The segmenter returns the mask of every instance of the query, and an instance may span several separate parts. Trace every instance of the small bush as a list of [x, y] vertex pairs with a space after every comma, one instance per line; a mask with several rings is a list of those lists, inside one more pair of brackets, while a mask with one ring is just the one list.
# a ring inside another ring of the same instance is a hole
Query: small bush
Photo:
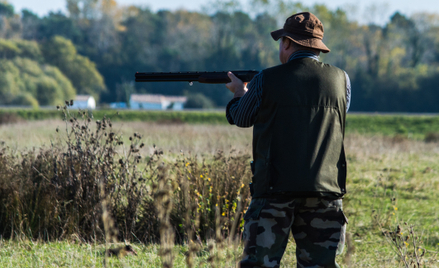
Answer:
[[437, 132], [430, 132], [425, 135], [424, 141], [428, 143], [433, 142], [439, 142], [439, 133]]
[[195, 94], [191, 94], [187, 95], [187, 101], [184, 106], [186, 108], [205, 109], [214, 108], [215, 106], [212, 100], [201, 93], [197, 93]]
[[42, 149], [38, 151], [22, 152], [21, 157], [17, 157], [7, 152], [7, 148], [3, 148], [0, 182], [0, 228], [4, 237], [13, 237], [18, 234], [47, 240], [66, 238], [75, 233], [86, 240], [104, 239], [101, 202], [107, 198], [112, 201], [107, 205], [111, 215], [119, 223], [120, 238], [129, 238], [136, 227], [133, 223], [138, 217], [137, 208], [144, 202], [148, 202], [141, 193], [147, 185], [138, 183], [141, 177], [137, 167], [139, 159], [138, 148], [140, 144], [139, 139], [132, 140], [126, 151], [120, 137], [111, 130], [111, 121], [105, 118], [100, 121], [96, 121], [96, 126], [92, 126], [92, 121], [85, 112], [79, 112], [80, 120], [71, 115], [64, 109], [67, 130], [66, 146], [59, 144], [47, 149]]
[[7, 124], [11, 124], [20, 122], [24, 120], [16, 114], [14, 113], [1, 113], [0, 111], [0, 125]]
[[161, 159], [163, 151], [153, 146], [152, 154], [143, 158], [139, 152], [145, 145], [142, 141], [142, 135], [135, 133], [129, 138], [129, 144], [124, 144], [121, 135], [113, 131], [111, 120], [105, 117], [101, 120], [92, 121], [92, 115], [84, 111], [72, 112], [65, 106], [60, 109], [66, 123], [67, 135], [59, 138], [64, 142], [54, 144], [49, 148], [21, 152], [18, 156], [7, 147], [0, 148], [0, 235], [5, 238], [24, 236], [32, 239], [55, 240], [68, 239], [73, 236], [78, 237], [85, 241], [111, 241], [118, 240], [150, 242], [162, 242], [162, 245], [169, 245], [175, 242], [182, 243], [196, 237], [204, 241], [211, 238], [219, 239], [241, 232], [243, 208], [247, 206], [249, 201], [249, 191], [247, 185], [250, 179], [248, 163], [249, 156], [234, 152], [227, 156], [220, 152], [215, 155], [202, 158], [183, 154], [172, 163], [164, 163]]

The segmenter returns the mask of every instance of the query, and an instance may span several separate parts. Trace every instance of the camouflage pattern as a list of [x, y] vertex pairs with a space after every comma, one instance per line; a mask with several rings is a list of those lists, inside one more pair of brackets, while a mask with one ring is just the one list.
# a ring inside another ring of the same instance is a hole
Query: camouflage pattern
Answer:
[[[342, 199], [332, 200], [314, 197], [316, 198], [296, 198], [289, 200], [284, 200], [261, 198], [253, 199], [244, 217], [245, 221], [243, 238], [245, 244], [243, 260], [239, 263], [241, 268], [254, 267], [279, 267], [281, 259], [287, 246], [290, 230], [296, 242], [296, 249], [297, 267], [304, 268], [324, 268], [339, 267], [334, 258], [343, 251], [345, 236], [345, 227], [347, 220], [342, 210]], [[290, 264], [284, 267], [291, 267]]]

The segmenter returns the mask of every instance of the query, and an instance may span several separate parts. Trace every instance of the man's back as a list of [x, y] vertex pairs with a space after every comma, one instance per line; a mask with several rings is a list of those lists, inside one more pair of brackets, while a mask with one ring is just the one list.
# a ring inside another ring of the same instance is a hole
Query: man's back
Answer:
[[309, 58], [301, 58], [263, 71], [264, 81], [261, 106], [254, 127], [253, 149], [255, 165], [255, 197], [284, 194], [290, 196], [324, 196], [329, 194], [335, 197], [344, 195], [346, 171], [342, 140], [343, 142], [346, 108], [346, 79], [343, 71], [337, 68]]

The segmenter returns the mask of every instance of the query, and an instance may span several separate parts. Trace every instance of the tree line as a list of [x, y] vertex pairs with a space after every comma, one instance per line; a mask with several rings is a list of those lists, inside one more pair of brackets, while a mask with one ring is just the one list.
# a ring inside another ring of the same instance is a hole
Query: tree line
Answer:
[[131, 93], [147, 93], [188, 96], [188, 107], [199, 108], [224, 107], [232, 96], [223, 85], [214, 85], [175, 83], [134, 83], [134, 72], [209, 71], [244, 69], [258, 70], [278, 64], [278, 44], [271, 39], [269, 33], [283, 25], [285, 18], [296, 12], [307, 10], [317, 15], [323, 22], [325, 29], [324, 43], [331, 49], [330, 53], [321, 56], [321, 60], [346, 70], [350, 76], [352, 85], [352, 111], [433, 112], [439, 112], [439, 106], [434, 103], [439, 96], [439, 14], [420, 13], [409, 16], [395, 12], [384, 26], [373, 22], [361, 23], [349, 17], [347, 12], [341, 8], [333, 11], [324, 5], [306, 6], [302, 3], [285, 0], [251, 0], [251, 9], [242, 8], [236, 0], [216, 0], [208, 2], [204, 11], [194, 12], [183, 10], [170, 11], [162, 10], [155, 12], [146, 7], [134, 6], [119, 6], [115, 0], [66, 0], [67, 13], [53, 12], [41, 17], [29, 10], [15, 11], [12, 4], [0, 3], [0, 104], [33, 105], [54, 105], [77, 94], [92, 94], [102, 104], [113, 102], [127, 102]]

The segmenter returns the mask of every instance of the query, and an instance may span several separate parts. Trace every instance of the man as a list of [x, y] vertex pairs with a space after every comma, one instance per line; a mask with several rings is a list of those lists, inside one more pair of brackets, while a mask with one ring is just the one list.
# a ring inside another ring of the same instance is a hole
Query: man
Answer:
[[286, 21], [283, 28], [270, 33], [274, 40], [279, 40], [279, 57], [282, 64], [262, 71], [247, 85], [229, 72], [230, 82], [226, 86], [235, 95], [227, 107], [226, 115], [229, 122], [243, 128], [253, 126], [253, 175], [251, 187], [252, 200], [246, 213], [243, 238], [245, 243], [244, 256], [240, 263], [240, 267], [279, 267], [281, 259], [287, 245], [290, 229], [296, 243], [297, 267], [339, 267], [334, 258], [342, 252], [344, 244], [346, 218], [342, 210], [342, 198], [345, 193], [346, 171], [346, 162], [343, 144], [345, 125], [345, 118], [350, 102], [350, 84], [348, 76], [345, 72], [333, 66], [319, 62], [318, 56], [320, 52], [326, 53], [330, 51], [323, 42], [323, 25], [316, 16], [308, 12], [291, 15]]

